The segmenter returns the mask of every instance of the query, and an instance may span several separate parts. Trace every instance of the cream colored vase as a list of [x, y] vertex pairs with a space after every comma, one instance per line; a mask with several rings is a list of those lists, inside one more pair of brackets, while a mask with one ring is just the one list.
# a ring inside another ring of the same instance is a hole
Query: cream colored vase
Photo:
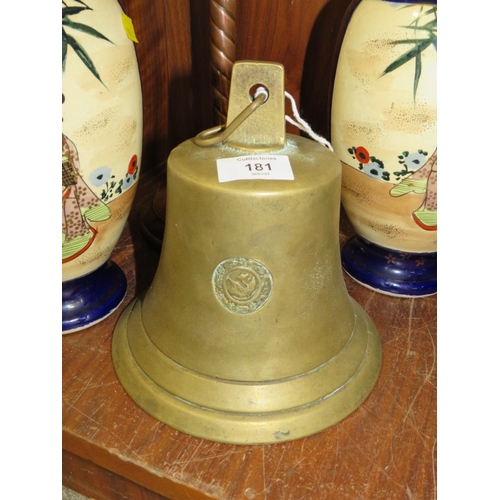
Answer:
[[121, 269], [108, 259], [122, 232], [132, 205], [139, 173], [142, 148], [142, 97], [140, 80], [133, 39], [135, 35], [130, 19], [124, 14], [117, 0], [89, 0], [85, 3], [71, 0], [62, 5], [63, 24], [62, 99], [62, 235], [63, 334], [85, 328], [105, 318], [117, 308], [125, 295], [126, 279]]
[[358, 236], [347, 242], [342, 251], [344, 269], [355, 279], [369, 288], [392, 295], [414, 297], [431, 295], [437, 291], [437, 115], [436, 88], [437, 42], [437, 7], [435, 3], [391, 2], [380, 0], [360, 0], [350, 20], [342, 43], [334, 84], [332, 106], [332, 144], [343, 165], [342, 204]]

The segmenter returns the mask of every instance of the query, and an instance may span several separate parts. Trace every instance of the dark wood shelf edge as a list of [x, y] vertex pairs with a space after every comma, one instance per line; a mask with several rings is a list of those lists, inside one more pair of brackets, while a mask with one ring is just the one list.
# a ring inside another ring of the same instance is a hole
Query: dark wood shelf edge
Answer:
[[[116, 481], [116, 474], [122, 478], [128, 489], [134, 489], [135, 485], [142, 487], [146, 493], [150, 491], [161, 496], [145, 496], [144, 498], [150, 500], [174, 498], [180, 500], [217, 500], [215, 497], [202, 493], [191, 486], [180, 482], [176, 482], [168, 477], [162, 477], [143, 467], [114, 452], [113, 449], [105, 449], [94, 444], [90, 444], [64, 428], [62, 437], [63, 459], [63, 469], [68, 466], [67, 461], [71, 460], [76, 461], [81, 460], [86, 463], [87, 467], [97, 467], [96, 472], [100, 474], [109, 473], [115, 477], [112, 481]], [[93, 495], [104, 494], [105, 490], [97, 488], [96, 482], [90, 478], [89, 482], [69, 480], [70, 474], [63, 471], [63, 484], [85, 495]], [[103, 496], [103, 500], [113, 500], [117, 497]], [[95, 500], [101, 500], [98, 496]], [[138, 497], [129, 497], [135, 499]]]

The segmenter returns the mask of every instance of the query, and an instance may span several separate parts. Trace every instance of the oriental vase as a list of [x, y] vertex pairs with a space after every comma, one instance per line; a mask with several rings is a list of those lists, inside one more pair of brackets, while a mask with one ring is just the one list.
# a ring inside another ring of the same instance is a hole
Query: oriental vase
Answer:
[[391, 2], [383, 0], [361, 0], [352, 14], [342, 41], [333, 89], [331, 116], [332, 144], [342, 163], [342, 205], [356, 233], [342, 248], [343, 267], [354, 279], [369, 288], [385, 294], [406, 297], [424, 297], [437, 292], [437, 112], [436, 89], [437, 39], [437, 5], [433, 2]]
[[135, 194], [140, 167], [142, 147], [142, 93], [134, 45], [135, 35], [131, 21], [124, 13], [116, 0], [67, 0], [62, 2], [62, 260], [63, 333], [73, 332], [90, 326], [109, 316], [119, 305], [125, 296], [126, 286], [125, 275], [118, 265], [110, 260], [110, 256], [124, 228]]

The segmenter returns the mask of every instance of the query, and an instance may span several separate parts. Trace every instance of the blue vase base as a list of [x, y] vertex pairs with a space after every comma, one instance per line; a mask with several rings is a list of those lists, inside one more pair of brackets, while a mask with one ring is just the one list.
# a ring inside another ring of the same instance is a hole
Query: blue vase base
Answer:
[[424, 298], [437, 293], [437, 252], [425, 253], [415, 253], [381, 247], [358, 236], [354, 236], [347, 241], [341, 250], [342, 264], [345, 272], [354, 280], [367, 288], [383, 294], [405, 298]]
[[127, 287], [126, 276], [120, 267], [109, 259], [105, 264], [89, 274], [75, 279], [62, 282], [62, 334], [73, 333], [88, 328], [110, 316], [120, 305], [124, 299]]

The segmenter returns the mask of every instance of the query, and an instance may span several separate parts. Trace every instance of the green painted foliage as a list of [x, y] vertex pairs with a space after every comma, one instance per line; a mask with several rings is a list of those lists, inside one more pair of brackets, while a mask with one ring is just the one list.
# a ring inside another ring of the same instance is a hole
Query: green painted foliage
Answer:
[[[416, 38], [395, 40], [390, 43], [396, 45], [406, 44], [413, 45], [409, 50], [401, 55], [385, 68], [381, 75], [381, 77], [397, 69], [407, 63], [413, 60], [415, 61], [415, 67], [413, 89], [413, 98], [415, 102], [419, 82], [422, 72], [422, 53], [432, 45], [437, 51], [437, 6], [424, 11], [424, 6], [421, 6], [419, 16], [407, 26], [402, 26], [415, 32], [424, 32], [427, 34], [427, 38]], [[433, 17], [429, 20], [426, 20], [429, 16]], [[412, 6], [405, 6], [404, 8], [414, 7]], [[425, 24], [420, 24], [423, 20]]]
[[72, 36], [67, 32], [67, 28], [75, 30], [111, 43], [114, 43], [101, 33], [90, 26], [85, 24], [73, 21], [69, 16], [74, 16], [84, 11], [93, 10], [80, 0], [74, 0], [83, 6], [67, 6], [63, 1], [62, 14], [62, 71], [65, 72], [66, 61], [68, 54], [68, 46], [70, 46], [84, 64], [100, 82], [104, 85], [100, 76], [91, 58], [82, 45]]

